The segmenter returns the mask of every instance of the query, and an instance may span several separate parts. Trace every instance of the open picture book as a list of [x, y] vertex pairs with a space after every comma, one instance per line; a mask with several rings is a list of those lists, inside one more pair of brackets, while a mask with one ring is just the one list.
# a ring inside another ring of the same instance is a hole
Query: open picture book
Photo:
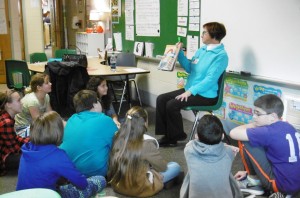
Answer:
[[160, 70], [169, 71], [173, 71], [177, 60], [178, 54], [180, 49], [181, 48], [176, 46], [178, 45], [167, 45], [163, 56], [158, 66], [159, 71]]

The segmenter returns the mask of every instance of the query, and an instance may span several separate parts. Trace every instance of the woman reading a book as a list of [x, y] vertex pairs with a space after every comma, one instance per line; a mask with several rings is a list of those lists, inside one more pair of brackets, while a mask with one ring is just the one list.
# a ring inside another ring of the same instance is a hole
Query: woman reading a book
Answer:
[[[185, 57], [184, 53], [181, 49], [178, 56], [178, 61], [184, 69], [189, 75], [185, 87], [181, 89], [159, 95], [156, 102], [156, 124], [155, 129], [156, 135], [164, 135], [164, 137], [158, 141], [161, 147], [167, 147], [176, 146], [178, 141], [185, 140], [187, 136], [184, 132], [182, 118], [180, 111], [183, 108], [187, 106], [199, 106], [212, 105], [216, 104], [218, 97], [217, 93], [218, 89], [218, 80], [221, 75], [226, 69], [228, 65], [228, 57], [221, 40], [226, 36], [226, 30], [223, 24], [216, 22], [211, 22], [203, 25], [203, 30], [201, 38], [204, 45], [196, 51], [195, 55], [189, 60]], [[176, 44], [181, 48], [183, 43]]]

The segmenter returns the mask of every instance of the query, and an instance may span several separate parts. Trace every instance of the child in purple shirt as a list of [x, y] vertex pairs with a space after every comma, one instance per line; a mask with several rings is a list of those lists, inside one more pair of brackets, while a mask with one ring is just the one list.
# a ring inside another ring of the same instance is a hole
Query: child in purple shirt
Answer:
[[239, 140], [240, 152], [246, 171], [239, 171], [235, 177], [246, 185], [242, 186], [240, 190], [254, 194], [258, 192], [254, 189], [260, 184], [266, 190], [273, 192], [278, 196], [279, 194], [286, 195], [286, 194], [293, 195], [297, 194], [300, 190], [300, 135], [293, 126], [286, 122], [281, 121], [284, 109], [283, 103], [280, 98], [272, 94], [267, 94], [257, 99], [254, 103], [254, 121], [251, 123], [237, 127], [230, 131], [230, 136], [234, 139]]

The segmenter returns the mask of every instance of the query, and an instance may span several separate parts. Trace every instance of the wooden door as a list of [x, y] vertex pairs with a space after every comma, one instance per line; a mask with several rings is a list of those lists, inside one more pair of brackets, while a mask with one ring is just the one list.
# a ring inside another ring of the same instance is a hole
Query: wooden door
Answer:
[[65, 48], [63, 47], [64, 41], [64, 28], [63, 9], [63, 1], [59, 0], [49, 0], [48, 2], [50, 6], [51, 20], [51, 34], [52, 50], [52, 54], [55, 54], [55, 50], [58, 49]]
[[11, 59], [12, 55], [11, 46], [10, 24], [9, 18], [8, 15], [8, 0], [0, 0], [0, 82], [1, 84], [5, 84], [6, 83], [5, 70], [5, 61], [3, 60], [10, 59]]

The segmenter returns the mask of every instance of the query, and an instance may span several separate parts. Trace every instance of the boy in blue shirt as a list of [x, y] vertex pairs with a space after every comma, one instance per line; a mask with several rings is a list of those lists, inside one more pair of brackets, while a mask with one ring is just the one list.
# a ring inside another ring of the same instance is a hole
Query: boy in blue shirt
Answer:
[[238, 180], [247, 185], [242, 186], [240, 190], [258, 195], [263, 193], [265, 191], [257, 189], [257, 185], [261, 184], [263, 188], [275, 193], [270, 197], [286, 194], [295, 195], [300, 189], [300, 155], [299, 151], [300, 139], [300, 135], [293, 126], [286, 122], [281, 121], [284, 109], [284, 105], [280, 98], [272, 94], [267, 94], [257, 99], [254, 103], [254, 121], [251, 123], [237, 127], [230, 131], [230, 137], [239, 141], [240, 152], [246, 172], [239, 171], [235, 176]]
[[73, 98], [74, 105], [77, 113], [73, 114], [68, 120], [64, 130], [64, 134], [63, 141], [60, 148], [66, 151], [66, 152], [75, 165], [78, 170], [86, 176], [88, 177], [96, 175], [106, 176], [108, 167], [108, 160], [112, 145], [113, 138], [118, 129], [113, 120], [102, 112], [102, 107], [99, 101], [98, 101], [96, 92], [89, 90], [81, 90]]

